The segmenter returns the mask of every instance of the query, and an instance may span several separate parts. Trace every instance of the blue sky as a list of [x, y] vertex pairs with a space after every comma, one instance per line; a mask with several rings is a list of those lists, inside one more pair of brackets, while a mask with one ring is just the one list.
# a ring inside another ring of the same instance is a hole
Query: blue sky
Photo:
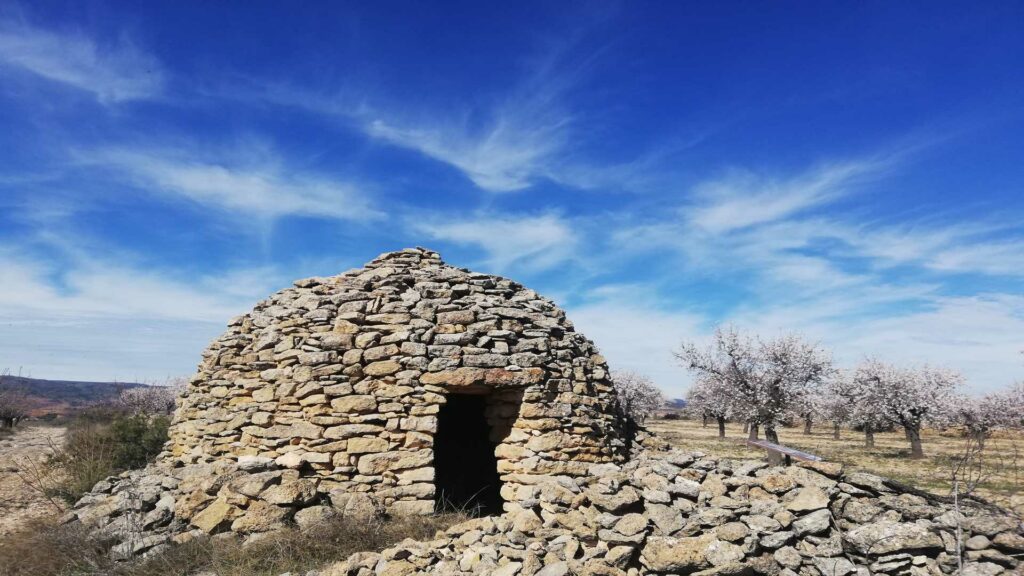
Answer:
[[438, 250], [451, 263], [515, 278], [556, 300], [617, 368], [647, 372], [670, 394], [681, 394], [689, 381], [670, 354], [683, 339], [703, 339], [723, 321], [766, 334], [795, 330], [831, 348], [843, 366], [872, 354], [895, 362], [928, 362], [961, 369], [975, 392], [997, 389], [1024, 376], [1024, 91], [1024, 3], [709, 3], [327, 3], [285, 8], [278, 3], [2, 3], [0, 10], [0, 367], [44, 378], [156, 380], [193, 372], [201, 351], [232, 317], [296, 278], [339, 273], [386, 251], [419, 244]]

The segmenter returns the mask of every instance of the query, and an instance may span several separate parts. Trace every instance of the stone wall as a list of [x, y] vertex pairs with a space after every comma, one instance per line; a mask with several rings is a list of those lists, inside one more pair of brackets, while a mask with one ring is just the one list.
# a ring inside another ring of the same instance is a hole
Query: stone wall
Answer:
[[320, 494], [342, 491], [371, 493], [390, 513], [428, 513], [434, 509], [433, 441], [439, 408], [450, 393], [486, 393], [492, 440], [497, 443], [498, 470], [510, 483], [502, 487], [506, 501], [516, 493], [515, 479], [536, 474], [580, 475], [593, 462], [620, 461], [625, 455], [624, 424], [617, 414], [614, 393], [604, 360], [552, 302], [510, 280], [444, 265], [437, 254], [420, 248], [382, 255], [365, 267], [333, 277], [305, 279], [259, 303], [251, 313], [232, 320], [228, 330], [207, 349], [175, 416], [166, 463], [190, 464], [250, 456], [268, 458], [311, 479]]

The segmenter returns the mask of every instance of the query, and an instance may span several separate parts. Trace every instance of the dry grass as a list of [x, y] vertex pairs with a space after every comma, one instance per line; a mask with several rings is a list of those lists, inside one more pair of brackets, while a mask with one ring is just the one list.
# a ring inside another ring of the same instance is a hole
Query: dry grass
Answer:
[[379, 551], [406, 538], [424, 539], [468, 518], [460, 513], [442, 515], [371, 521], [351, 521], [340, 518], [303, 531], [295, 529], [274, 534], [249, 545], [243, 545], [235, 539], [202, 539], [171, 548], [144, 561], [114, 566], [106, 555], [109, 545], [81, 528], [57, 525], [51, 522], [36, 522], [0, 541], [0, 576], [99, 576], [186, 576], [206, 571], [222, 576], [276, 576], [285, 572], [302, 573], [345, 558], [358, 551]]
[[[951, 494], [953, 470], [966, 445], [966, 440], [954, 430], [946, 431], [926, 430], [922, 433], [926, 459], [910, 460], [909, 447], [902, 430], [876, 434], [876, 447], [865, 449], [863, 433], [843, 429], [840, 440], [833, 440], [831, 426], [815, 427], [811, 435], [804, 435], [802, 428], [785, 428], [779, 431], [780, 443], [819, 455], [827, 460], [844, 463], [848, 469], [864, 470], [941, 495]], [[986, 442], [981, 464], [982, 479], [975, 494], [1024, 514], [1024, 434], [1017, 432], [998, 433]], [[763, 458], [764, 451], [746, 446], [741, 424], [727, 424], [725, 440], [717, 438], [717, 426], [712, 422], [704, 429], [699, 421], [649, 419], [646, 426], [674, 446], [701, 451], [721, 457], [742, 458]]]
[[51, 520], [33, 520], [26, 523], [20, 530], [6, 535], [0, 542], [0, 576], [51, 576], [79, 574], [101, 574], [107, 563], [104, 555], [110, 545], [95, 538], [89, 531], [79, 527], [58, 526]]
[[209, 571], [221, 576], [275, 576], [287, 572], [303, 574], [307, 571], [344, 559], [356, 552], [381, 550], [408, 538], [420, 540], [432, 538], [435, 533], [468, 518], [457, 514], [411, 517], [381, 521], [352, 521], [339, 519], [309, 530], [291, 530], [274, 535], [249, 545], [241, 545], [236, 540], [216, 541], [208, 539], [176, 547], [152, 559], [113, 573], [119, 576], [174, 576]]

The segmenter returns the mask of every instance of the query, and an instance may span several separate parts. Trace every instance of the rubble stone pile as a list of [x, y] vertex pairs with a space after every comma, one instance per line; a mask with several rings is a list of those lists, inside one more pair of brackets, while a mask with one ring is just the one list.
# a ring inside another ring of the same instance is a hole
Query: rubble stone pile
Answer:
[[591, 466], [591, 473], [584, 478], [551, 477], [523, 489], [522, 501], [532, 505], [499, 517], [480, 518], [451, 528], [430, 542], [407, 541], [379, 553], [361, 553], [316, 573], [320, 576], [352, 576], [430, 574], [488, 574], [496, 576], [580, 576], [658, 574], [807, 576], [934, 575], [996, 576], [1000, 574], [1021, 574], [1024, 537], [1020, 520], [999, 509], [969, 499], [963, 502], [959, 512], [942, 499], [906, 492], [904, 487], [867, 473], [843, 473], [841, 465], [825, 463], [773, 468], [760, 461], [715, 459], [701, 453], [641, 453], [625, 465], [605, 464]]

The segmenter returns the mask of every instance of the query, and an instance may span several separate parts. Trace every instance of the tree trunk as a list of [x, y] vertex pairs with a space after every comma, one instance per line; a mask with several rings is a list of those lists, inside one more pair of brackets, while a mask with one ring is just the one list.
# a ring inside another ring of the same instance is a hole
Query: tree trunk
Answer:
[[718, 429], [718, 438], [725, 438], [726, 434], [725, 433], [725, 429], [726, 419], [723, 417], [717, 417]]
[[841, 440], [841, 435], [840, 424], [837, 420], [833, 424], [833, 439], [837, 440]]
[[742, 432], [743, 434], [747, 434], [749, 430], [749, 422], [744, 422]]
[[748, 429], [749, 430], [748, 439], [753, 440], [758, 440], [758, 423], [750, 423]]
[[979, 431], [975, 433], [975, 439], [979, 450], [983, 450], [985, 446], [985, 443], [987, 435], [986, 431]]
[[[775, 444], [779, 444], [779, 441], [777, 433], [773, 426], [766, 424], [764, 431], [766, 440]], [[782, 465], [784, 461], [783, 455], [769, 450], [768, 455], [768, 460], [769, 464], [775, 466]]]
[[803, 435], [812, 435], [812, 430], [813, 418], [810, 416], [804, 416], [804, 428]]
[[870, 448], [875, 448], [875, 441], [873, 428], [869, 425], [864, 426], [865, 436], [865, 447]]
[[913, 442], [911, 430], [909, 427], [904, 427], [905, 435], [907, 441], [912, 442]]
[[703, 416], [702, 414], [702, 428], [706, 428], [708, 424], [708, 417], [705, 413]]
[[920, 425], [910, 427], [906, 427], [906, 433], [911, 445], [911, 459], [921, 459], [925, 457], [923, 450], [920, 433]]

